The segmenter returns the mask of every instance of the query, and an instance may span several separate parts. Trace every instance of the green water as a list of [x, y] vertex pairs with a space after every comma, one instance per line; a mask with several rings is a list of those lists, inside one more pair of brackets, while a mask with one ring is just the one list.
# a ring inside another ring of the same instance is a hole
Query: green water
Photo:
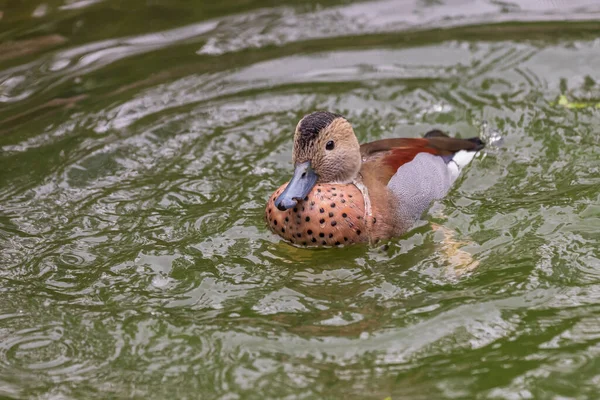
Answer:
[[[600, 398], [600, 108], [600, 8], [596, 0], [321, 1], [224, 0], [217, 2], [84, 0], [0, 1], [0, 395], [5, 398], [70, 399], [138, 398], [143, 399], [583, 399]], [[341, 112], [353, 123], [360, 141], [399, 136], [416, 137], [435, 127], [463, 137], [482, 135], [491, 145], [467, 168], [446, 199], [435, 204], [422, 225], [382, 250], [363, 247], [323, 250], [296, 249], [268, 232], [262, 218], [266, 198], [291, 174], [292, 132], [300, 116], [317, 109]], [[450, 257], [445, 230], [469, 267]]]

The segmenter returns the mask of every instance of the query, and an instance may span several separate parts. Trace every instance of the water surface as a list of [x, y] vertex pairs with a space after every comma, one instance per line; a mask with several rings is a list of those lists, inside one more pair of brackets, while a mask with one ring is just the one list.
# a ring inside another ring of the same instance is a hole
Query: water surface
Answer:
[[[600, 6], [595, 0], [315, 1], [221, 1], [216, 5], [180, 1], [52, 0], [0, 3], [0, 394], [8, 398], [73, 399], [109, 398], [302, 399], [583, 399], [596, 397], [600, 381], [600, 105]], [[291, 173], [292, 132], [299, 118], [318, 108], [342, 113], [353, 123], [360, 141], [392, 137], [416, 137], [435, 127], [461, 137], [481, 135], [493, 144], [468, 167], [447, 198], [435, 204], [422, 225], [382, 250], [358, 246], [343, 249], [309, 250], [290, 247], [268, 232], [262, 219], [266, 199]]]

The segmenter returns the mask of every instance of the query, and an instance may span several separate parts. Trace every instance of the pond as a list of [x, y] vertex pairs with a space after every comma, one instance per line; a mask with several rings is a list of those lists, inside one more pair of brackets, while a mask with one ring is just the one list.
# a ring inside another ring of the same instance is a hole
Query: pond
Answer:
[[[137, 398], [268, 399], [582, 399], [596, 397], [600, 381], [600, 6], [596, 0], [425, 0], [323, 1], [223, 0], [219, 2], [83, 0], [3, 1], [0, 7], [0, 395], [6, 398], [72, 399]], [[482, 136], [488, 145], [465, 170], [446, 198], [435, 203], [415, 229], [381, 247], [355, 246], [333, 249], [303, 249], [286, 244], [268, 230], [262, 217], [267, 199], [291, 174], [292, 135], [299, 118], [317, 109], [343, 113], [352, 123], [360, 142], [393, 137], [418, 137], [434, 127], [460, 137]]]

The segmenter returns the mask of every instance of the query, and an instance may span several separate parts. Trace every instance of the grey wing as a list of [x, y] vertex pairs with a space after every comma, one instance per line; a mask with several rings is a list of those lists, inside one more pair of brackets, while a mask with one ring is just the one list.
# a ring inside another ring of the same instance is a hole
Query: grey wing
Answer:
[[418, 220], [429, 207], [433, 201], [443, 198], [447, 193], [454, 182], [463, 166], [467, 164], [474, 156], [475, 152], [461, 151], [452, 156], [445, 157], [424, 153], [417, 154], [412, 161], [402, 165], [388, 183], [388, 187], [398, 198], [398, 210], [400, 218], [405, 222]]

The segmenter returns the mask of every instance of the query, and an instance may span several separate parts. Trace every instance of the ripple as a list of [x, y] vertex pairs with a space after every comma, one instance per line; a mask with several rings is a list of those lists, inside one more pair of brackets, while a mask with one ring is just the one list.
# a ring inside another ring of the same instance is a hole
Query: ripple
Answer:
[[53, 370], [52, 374], [63, 373], [69, 373], [69, 366], [77, 356], [77, 350], [75, 344], [64, 338], [64, 332], [62, 327], [58, 326], [41, 327], [24, 329], [14, 332], [2, 342], [0, 357], [7, 368], [15, 368], [22, 371]]
[[458, 25], [479, 24], [488, 22], [521, 21], [545, 21], [564, 17], [565, 8], [570, 10], [568, 14], [570, 20], [587, 20], [592, 15], [600, 12], [596, 4], [591, 0], [581, 0], [555, 7], [544, 6], [541, 13], [528, 1], [517, 2], [513, 9], [505, 9], [505, 3], [496, 3], [485, 1], [469, 1], [461, 3], [442, 4], [432, 7], [425, 3], [397, 2], [393, 0], [357, 2], [348, 5], [323, 9], [315, 12], [303, 13], [291, 8], [270, 9], [255, 13], [229, 17], [226, 23], [222, 24], [197, 53], [199, 54], [218, 55], [243, 49], [273, 45], [281, 46], [297, 41], [303, 41], [333, 37], [392, 32], [401, 30], [437, 28], [442, 27], [446, 28]]
[[[197, 38], [214, 29], [218, 23], [214, 21], [209, 21], [161, 32], [154, 32], [149, 34], [132, 37], [127, 37], [96, 42], [58, 52], [49, 59], [41, 59], [50, 66], [46, 68], [45, 64], [23, 66], [0, 73], [0, 82], [3, 76], [13, 76], [18, 72], [26, 72], [30, 79], [26, 80], [24, 76], [17, 78], [11, 77], [10, 80], [19, 79], [19, 82], [7, 83], [15, 94], [11, 97], [22, 100], [48, 87], [53, 81], [67, 77], [73, 77], [86, 74], [122, 59], [154, 51], [193, 38]], [[16, 92], [17, 86], [21, 88], [21, 92]], [[88, 3], [83, 1], [75, 4]], [[61, 43], [56, 38], [54, 42]], [[38, 72], [47, 72], [42, 75]], [[32, 73], [32, 70], [38, 73]]]

